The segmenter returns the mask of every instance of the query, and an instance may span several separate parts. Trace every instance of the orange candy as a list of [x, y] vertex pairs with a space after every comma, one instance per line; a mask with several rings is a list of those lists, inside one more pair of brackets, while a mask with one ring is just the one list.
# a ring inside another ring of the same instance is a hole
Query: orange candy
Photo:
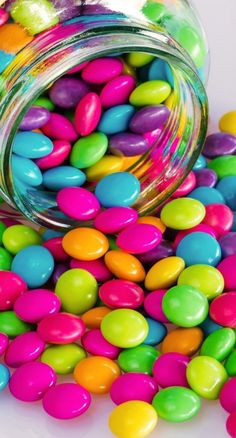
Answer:
[[99, 329], [101, 325], [101, 323], [103, 319], [107, 314], [111, 312], [111, 309], [108, 308], [104, 306], [100, 306], [102, 307], [96, 307], [89, 310], [82, 315], [81, 318], [84, 322], [87, 328], [92, 329]]
[[118, 278], [135, 282], [142, 282], [145, 278], [145, 271], [140, 261], [134, 256], [125, 252], [116, 250], [108, 251], [105, 257], [105, 263], [109, 270]]
[[167, 334], [162, 343], [161, 348], [162, 353], [174, 352], [181, 353], [185, 355], [191, 356], [196, 353], [199, 349], [203, 341], [203, 331], [197, 327], [192, 328], [179, 328], [175, 329]]
[[123, 166], [122, 170], [124, 171], [128, 169], [132, 166], [136, 164], [137, 162], [138, 164], [138, 162], [142, 156], [143, 155], [136, 155], [138, 156], [124, 157], [123, 158]]
[[109, 392], [112, 384], [119, 376], [121, 373], [119, 366], [113, 361], [111, 359], [100, 356], [92, 356], [81, 360], [76, 366], [74, 372], [74, 377], [75, 381], [89, 391], [94, 394], [104, 394]]
[[62, 243], [63, 248], [68, 255], [76, 259], [87, 261], [91, 260], [95, 260], [101, 257], [108, 251], [109, 247], [109, 242], [106, 236], [98, 230], [90, 228], [81, 227], [70, 231], [64, 236]]
[[15, 54], [23, 48], [29, 43], [32, 41], [33, 37], [30, 36], [24, 28], [15, 23], [10, 23], [2, 26], [0, 26], [0, 50], [4, 51], [5, 52]]
[[161, 219], [154, 216], [143, 216], [138, 218], [137, 223], [147, 224], [152, 225], [159, 229], [162, 233], [164, 233], [166, 229], [166, 227], [161, 220]]

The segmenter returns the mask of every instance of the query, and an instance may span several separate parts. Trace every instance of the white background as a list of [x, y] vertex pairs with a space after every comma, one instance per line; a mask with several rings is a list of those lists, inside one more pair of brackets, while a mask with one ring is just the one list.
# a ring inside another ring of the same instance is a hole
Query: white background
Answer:
[[[219, 116], [226, 111], [236, 109], [236, 0], [194, 0], [206, 30], [211, 50], [211, 68], [208, 89], [210, 105], [211, 123], [211, 128], [216, 127]], [[61, 422], [51, 419], [42, 411], [40, 402], [35, 404], [26, 404], [16, 401], [9, 394], [7, 389], [0, 394], [0, 438], [112, 438], [107, 426], [108, 415], [113, 406], [107, 397], [101, 397], [94, 402], [90, 410], [80, 418], [65, 422]], [[225, 427], [226, 413], [218, 406], [218, 402], [204, 402], [200, 414], [192, 421], [182, 424], [169, 424], [159, 420], [158, 426], [150, 437], [171, 438], [205, 438], [209, 435], [219, 438], [227, 438]]]

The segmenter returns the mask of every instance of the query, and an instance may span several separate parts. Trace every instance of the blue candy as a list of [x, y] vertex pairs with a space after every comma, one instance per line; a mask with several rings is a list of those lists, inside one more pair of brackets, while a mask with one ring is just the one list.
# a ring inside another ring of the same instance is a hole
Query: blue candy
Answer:
[[176, 255], [184, 259], [186, 266], [190, 266], [196, 264], [205, 264], [215, 266], [220, 262], [221, 258], [221, 248], [217, 240], [207, 233], [201, 232], [195, 232], [185, 236], [180, 242], [176, 250]]
[[149, 68], [148, 76], [148, 80], [160, 80], [167, 81], [173, 88], [174, 86], [174, 80], [172, 71], [168, 63], [165, 61], [161, 59], [155, 59], [151, 64]]
[[25, 158], [35, 159], [43, 157], [51, 153], [53, 149], [53, 144], [51, 140], [46, 136], [42, 134], [36, 132], [32, 132], [21, 132], [17, 133], [14, 139], [13, 144], [13, 152], [18, 155]]
[[220, 180], [216, 187], [219, 192], [224, 196], [226, 203], [232, 210], [236, 210], [236, 176], [226, 176]]
[[131, 206], [137, 199], [140, 193], [140, 184], [138, 179], [133, 174], [126, 172], [118, 172], [106, 176], [99, 181], [97, 185], [95, 190], [95, 194], [99, 201], [103, 207], [124, 206]]
[[167, 330], [164, 324], [162, 324], [162, 323], [147, 317], [146, 320], [148, 324], [149, 329], [148, 334], [146, 338], [143, 343], [144, 344], [153, 346], [157, 345], [163, 340], [167, 333]]
[[10, 372], [8, 368], [5, 365], [1, 364], [0, 365], [0, 391], [2, 391], [7, 385], [9, 381], [10, 377]]
[[202, 155], [200, 155], [194, 165], [192, 170], [195, 171], [206, 167], [207, 166], [207, 162], [204, 156]]
[[232, 231], [236, 231], [236, 212], [233, 212], [233, 216], [234, 216], [233, 220], [233, 224], [231, 230]]
[[70, 166], [60, 166], [48, 170], [44, 172], [43, 177], [43, 183], [45, 187], [51, 190], [56, 191], [60, 190], [66, 187], [73, 187], [80, 186], [86, 181], [86, 176], [83, 171], [74, 167]]
[[25, 184], [31, 186], [38, 186], [42, 184], [43, 178], [42, 174], [40, 170], [36, 164], [31, 160], [30, 159], [21, 157], [14, 154], [12, 154], [12, 171], [15, 178], [18, 179]]
[[212, 204], [225, 204], [225, 200], [222, 194], [217, 189], [206, 186], [202, 186], [195, 189], [190, 193], [189, 193], [188, 197], [191, 198], [198, 200], [203, 204], [206, 206]]
[[42, 235], [43, 240], [46, 241], [53, 238], [58, 237], [63, 237], [64, 235], [64, 233], [62, 232], [50, 229], [47, 229]]
[[15, 55], [9, 53], [3, 52], [5, 51], [0, 50], [0, 73], [2, 73], [8, 65], [12, 62], [15, 57]]
[[207, 336], [216, 331], [222, 328], [222, 326], [215, 323], [209, 316], [203, 321], [205, 322], [201, 323], [199, 327], [204, 331], [205, 336]]
[[101, 119], [97, 129], [105, 134], [110, 135], [119, 133], [128, 130], [129, 124], [131, 119], [135, 112], [133, 106], [126, 104], [122, 105], [118, 105], [111, 108], [104, 112]]

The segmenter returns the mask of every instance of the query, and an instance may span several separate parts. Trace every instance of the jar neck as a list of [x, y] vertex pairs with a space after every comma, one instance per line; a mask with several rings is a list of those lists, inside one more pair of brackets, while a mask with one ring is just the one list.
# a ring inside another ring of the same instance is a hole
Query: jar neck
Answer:
[[[1, 196], [15, 208], [19, 209], [30, 219], [43, 226], [52, 226], [56, 228], [67, 228], [74, 223], [64, 223], [64, 219], [56, 218], [53, 212], [53, 202], [48, 201], [48, 210], [44, 201], [36, 203], [36, 198], [39, 199], [39, 193], [32, 191], [31, 195], [23, 196], [14, 184], [11, 169], [11, 157], [12, 143], [22, 118], [35, 99], [58, 78], [77, 65], [99, 56], [117, 55], [121, 52], [145, 52], [167, 61], [170, 65], [174, 74], [175, 90], [171, 111], [171, 115], [160, 137], [147, 154], [131, 168], [131, 172], [138, 175], [144, 188], [136, 206], [141, 214], [153, 211], [174, 189], [174, 180], [178, 179], [179, 185], [192, 167], [200, 152], [205, 138], [207, 127], [207, 99], [204, 87], [196, 72], [194, 65], [187, 53], [171, 37], [152, 25], [148, 26], [141, 26], [139, 22], [132, 22], [121, 15], [109, 15], [86, 16], [73, 19], [42, 34], [19, 53], [3, 74], [6, 92], [3, 96], [0, 107], [0, 143], [1, 147], [0, 162], [0, 184]], [[155, 150], [162, 148], [162, 157], [168, 157], [165, 168], [158, 172], [158, 162], [160, 155], [155, 159]], [[155, 176], [151, 172], [155, 170]]]

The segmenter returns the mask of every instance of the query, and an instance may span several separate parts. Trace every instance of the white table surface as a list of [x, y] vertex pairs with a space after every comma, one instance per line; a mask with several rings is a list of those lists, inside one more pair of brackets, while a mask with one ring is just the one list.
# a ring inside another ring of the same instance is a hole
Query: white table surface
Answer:
[[[211, 127], [216, 127], [219, 116], [226, 111], [236, 109], [236, 87], [235, 83], [236, 67], [236, 54], [235, 50], [236, 36], [236, 28], [235, 24], [236, 14], [236, 0], [193, 0], [198, 10], [204, 24], [208, 37], [211, 50], [211, 68], [208, 89], [210, 105]], [[80, 418], [64, 422], [53, 420], [46, 415], [41, 408], [40, 402], [35, 404], [27, 404], [19, 402], [11, 397], [6, 388], [0, 395], [0, 438], [112, 438], [107, 426], [107, 420], [113, 405], [108, 397], [101, 397], [93, 403], [91, 409]], [[204, 402], [200, 414], [190, 422], [179, 424], [171, 424], [159, 420], [158, 426], [149, 438], [159, 437], [164, 438], [205, 438], [210, 435], [216, 438], [227, 438], [225, 427], [226, 414], [219, 406], [217, 402]]]

